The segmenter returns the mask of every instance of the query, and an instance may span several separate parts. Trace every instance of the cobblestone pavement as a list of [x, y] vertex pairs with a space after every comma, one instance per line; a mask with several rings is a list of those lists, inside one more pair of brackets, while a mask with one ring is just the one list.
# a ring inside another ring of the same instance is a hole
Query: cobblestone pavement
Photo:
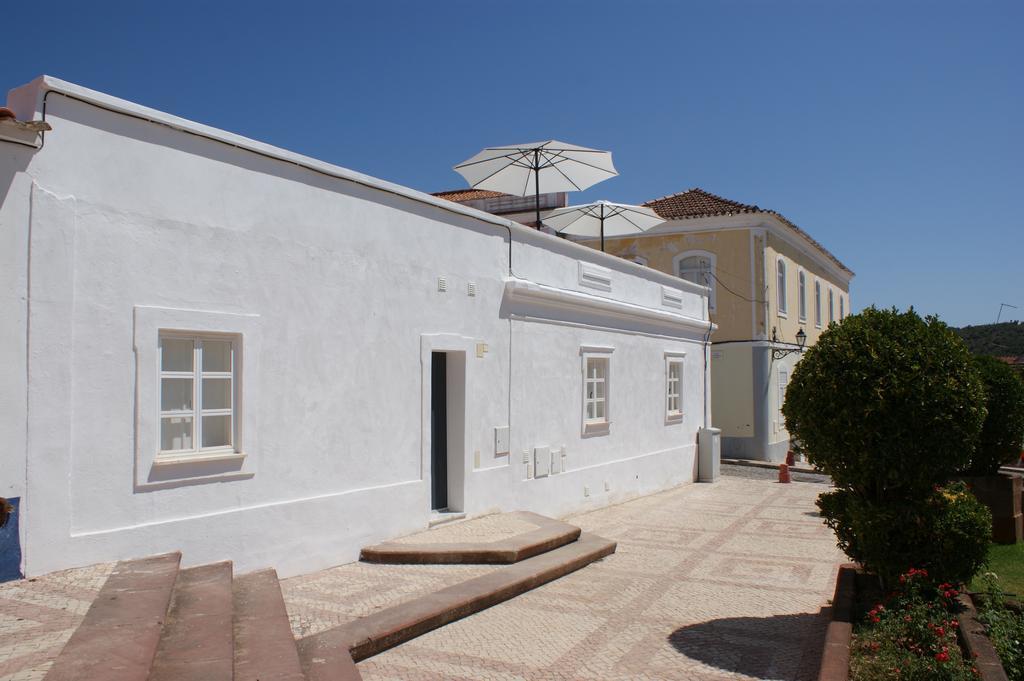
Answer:
[[725, 475], [717, 484], [687, 484], [668, 491], [565, 519], [585, 530], [619, 541], [616, 554], [528, 593], [430, 633], [359, 664], [365, 681], [630, 680], [712, 681], [749, 679], [814, 680], [828, 616], [820, 610], [831, 596], [841, 554], [815, 511], [814, 502], [823, 485], [802, 483], [784, 484]]
[[79, 624], [113, 568], [113, 562], [89, 567], [52, 573], [38, 578], [4, 583], [0, 584], [0, 681], [37, 681], [43, 678], [54, 660]]
[[487, 565], [388, 565], [356, 562], [343, 565], [307, 575], [282, 580], [281, 587], [294, 637], [301, 638], [316, 634], [387, 607], [403, 603], [463, 581], [485, 574], [498, 567]]
[[[778, 470], [751, 466], [728, 464], [722, 463], [721, 468], [721, 473], [727, 476], [740, 477], [758, 480], [778, 480]], [[806, 473], [793, 471], [790, 476], [794, 482], [805, 482], [830, 485], [832, 480], [824, 473]]]

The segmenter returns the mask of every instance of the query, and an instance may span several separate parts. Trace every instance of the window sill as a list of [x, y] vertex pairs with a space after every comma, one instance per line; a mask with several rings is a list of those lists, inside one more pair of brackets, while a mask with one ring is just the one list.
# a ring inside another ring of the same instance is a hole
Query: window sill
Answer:
[[788, 313], [781, 310], [777, 312], [777, 316], [781, 318], [788, 319]]
[[583, 436], [585, 437], [607, 435], [610, 433], [610, 421], [601, 421], [599, 422], [594, 422], [584, 423], [583, 430]]
[[232, 460], [243, 460], [246, 456], [245, 452], [231, 451], [215, 451], [195, 453], [164, 455], [158, 455], [153, 462], [154, 467], [175, 465], [191, 463], [218, 462]]
[[682, 422], [684, 414], [681, 411], [676, 413], [667, 413], [665, 419], [665, 424], [668, 425], [677, 424]]

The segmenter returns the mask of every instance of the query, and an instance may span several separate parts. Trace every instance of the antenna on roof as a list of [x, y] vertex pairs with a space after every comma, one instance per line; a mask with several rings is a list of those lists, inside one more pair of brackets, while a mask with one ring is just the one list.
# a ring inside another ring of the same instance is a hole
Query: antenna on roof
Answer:
[[1018, 309], [1018, 307], [1014, 305], [1005, 303], [1001, 303], [1000, 306], [999, 311], [997, 315], [996, 324], [1000, 323], [1001, 314], [1004, 307], [1010, 307], [1008, 308]]

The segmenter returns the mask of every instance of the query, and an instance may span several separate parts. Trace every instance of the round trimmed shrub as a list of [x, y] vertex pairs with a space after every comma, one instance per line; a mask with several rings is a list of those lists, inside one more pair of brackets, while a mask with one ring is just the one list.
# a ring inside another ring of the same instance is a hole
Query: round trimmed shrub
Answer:
[[906, 312], [869, 308], [832, 325], [794, 368], [783, 408], [787, 430], [800, 443], [810, 462], [831, 476], [837, 487], [855, 492], [864, 501], [896, 502], [908, 499], [925, 499], [935, 485], [944, 483], [968, 462], [985, 416], [983, 387], [963, 341], [936, 317], [921, 318], [912, 308]]
[[968, 465], [962, 471], [965, 475], [980, 476], [997, 474], [1000, 466], [1017, 461], [1024, 443], [1024, 382], [1010, 366], [991, 356], [974, 356], [974, 363], [984, 385], [987, 413], [973, 454]]
[[886, 584], [893, 584], [900, 574], [912, 567], [925, 568], [936, 582], [960, 583], [969, 581], [986, 562], [992, 518], [990, 511], [973, 496], [963, 482], [952, 482], [948, 486], [935, 489], [921, 501], [881, 502], [867, 500], [849, 490], [837, 490], [823, 494], [817, 501], [827, 525], [835, 531], [840, 549], [867, 569], [877, 574]]

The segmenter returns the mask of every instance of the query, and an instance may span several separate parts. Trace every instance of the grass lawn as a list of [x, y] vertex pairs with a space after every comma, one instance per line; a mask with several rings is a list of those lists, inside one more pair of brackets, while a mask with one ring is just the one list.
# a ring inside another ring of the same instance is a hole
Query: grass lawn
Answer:
[[[1011, 545], [991, 544], [989, 551], [990, 566], [986, 569], [998, 575], [1003, 590], [1014, 593], [1024, 598], [1024, 542]], [[971, 590], [981, 590], [981, 585], [976, 577], [971, 586]]]

